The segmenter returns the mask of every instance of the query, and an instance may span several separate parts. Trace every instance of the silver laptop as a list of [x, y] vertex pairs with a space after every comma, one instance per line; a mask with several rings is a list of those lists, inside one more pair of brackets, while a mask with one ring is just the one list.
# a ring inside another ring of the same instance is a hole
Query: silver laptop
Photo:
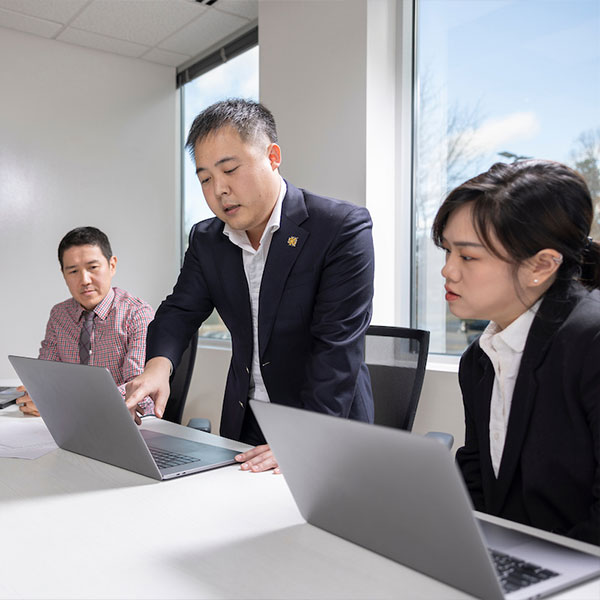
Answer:
[[112, 377], [107, 369], [101, 367], [51, 361], [14, 356], [8, 356], [10, 361], [37, 407], [58, 447], [156, 479], [169, 479], [235, 463], [234, 457], [239, 451], [146, 430], [135, 424]]
[[[249, 401], [259, 424], [275, 455], [302, 516], [310, 523], [478, 597], [488, 599], [525, 599], [543, 596], [600, 575], [600, 547], [597, 554], [581, 552], [511, 529], [476, 519], [465, 486], [449, 451], [436, 441], [398, 430], [357, 422], [264, 402]], [[512, 574], [501, 578], [498, 574], [510, 570]]]

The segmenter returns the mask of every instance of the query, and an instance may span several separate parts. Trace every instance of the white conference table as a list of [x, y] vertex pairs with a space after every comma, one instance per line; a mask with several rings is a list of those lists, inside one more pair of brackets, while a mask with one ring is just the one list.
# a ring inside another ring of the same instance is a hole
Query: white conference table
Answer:
[[[3, 557], [0, 568], [0, 598], [47, 598], [252, 599], [369, 599], [386, 598], [459, 599], [471, 596], [305, 523], [299, 513], [282, 475], [245, 473], [235, 465], [164, 482], [160, 482], [59, 449], [36, 460], [0, 458], [0, 537]], [[600, 579], [557, 594], [556, 598], [588, 600], [600, 598]], [[168, 432], [174, 425], [153, 418], [144, 420], [143, 427]], [[28, 419], [13, 407], [0, 411], [0, 426], [3, 419]], [[189, 429], [185, 432], [188, 438], [206, 441], [208, 434]], [[236, 449], [239, 444], [210, 435], [211, 440]]]

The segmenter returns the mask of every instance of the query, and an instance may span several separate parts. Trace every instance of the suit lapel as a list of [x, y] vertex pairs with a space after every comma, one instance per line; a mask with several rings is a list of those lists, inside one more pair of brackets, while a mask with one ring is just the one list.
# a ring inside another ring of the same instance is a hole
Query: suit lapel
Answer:
[[280, 228], [273, 234], [262, 279], [259, 300], [259, 351], [262, 356], [270, 337], [282, 294], [288, 277], [310, 234], [299, 225], [309, 217], [302, 192], [287, 182], [287, 191], [283, 201]]
[[224, 296], [229, 304], [229, 313], [239, 320], [239, 331], [248, 331], [252, 337], [252, 322], [251, 307], [247, 280], [243, 265], [242, 250], [230, 241], [222, 232], [222, 227], [216, 243], [212, 247], [214, 263], [220, 265], [219, 272], [219, 278], [224, 292]]
[[474, 395], [475, 401], [473, 410], [475, 420], [478, 425], [478, 429], [481, 433], [478, 440], [482, 472], [482, 483], [485, 498], [493, 498], [494, 494], [495, 477], [491, 461], [489, 438], [490, 405], [494, 379], [495, 374], [492, 363], [484, 352], [480, 350], [481, 354], [478, 361], [481, 369], [481, 378], [476, 382]]

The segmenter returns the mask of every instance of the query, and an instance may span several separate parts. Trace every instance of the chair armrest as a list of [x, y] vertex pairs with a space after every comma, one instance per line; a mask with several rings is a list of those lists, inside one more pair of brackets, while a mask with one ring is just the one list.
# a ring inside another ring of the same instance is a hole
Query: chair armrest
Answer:
[[454, 438], [452, 434], [447, 433], [443, 432], [427, 432], [424, 436], [433, 439], [442, 444], [446, 446], [448, 450], [451, 450], [454, 442]]
[[206, 432], [211, 434], [211, 422], [209, 419], [201, 418], [193, 418], [189, 420], [189, 421], [187, 426], [192, 428]]

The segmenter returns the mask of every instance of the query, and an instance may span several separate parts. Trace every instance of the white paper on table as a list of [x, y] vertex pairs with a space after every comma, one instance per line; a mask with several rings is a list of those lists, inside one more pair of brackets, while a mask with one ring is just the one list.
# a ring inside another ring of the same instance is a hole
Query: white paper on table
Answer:
[[21, 418], [0, 418], [0, 457], [6, 458], [10, 457], [17, 458], [35, 459], [56, 449], [57, 446], [42, 419], [33, 417], [25, 417]]

